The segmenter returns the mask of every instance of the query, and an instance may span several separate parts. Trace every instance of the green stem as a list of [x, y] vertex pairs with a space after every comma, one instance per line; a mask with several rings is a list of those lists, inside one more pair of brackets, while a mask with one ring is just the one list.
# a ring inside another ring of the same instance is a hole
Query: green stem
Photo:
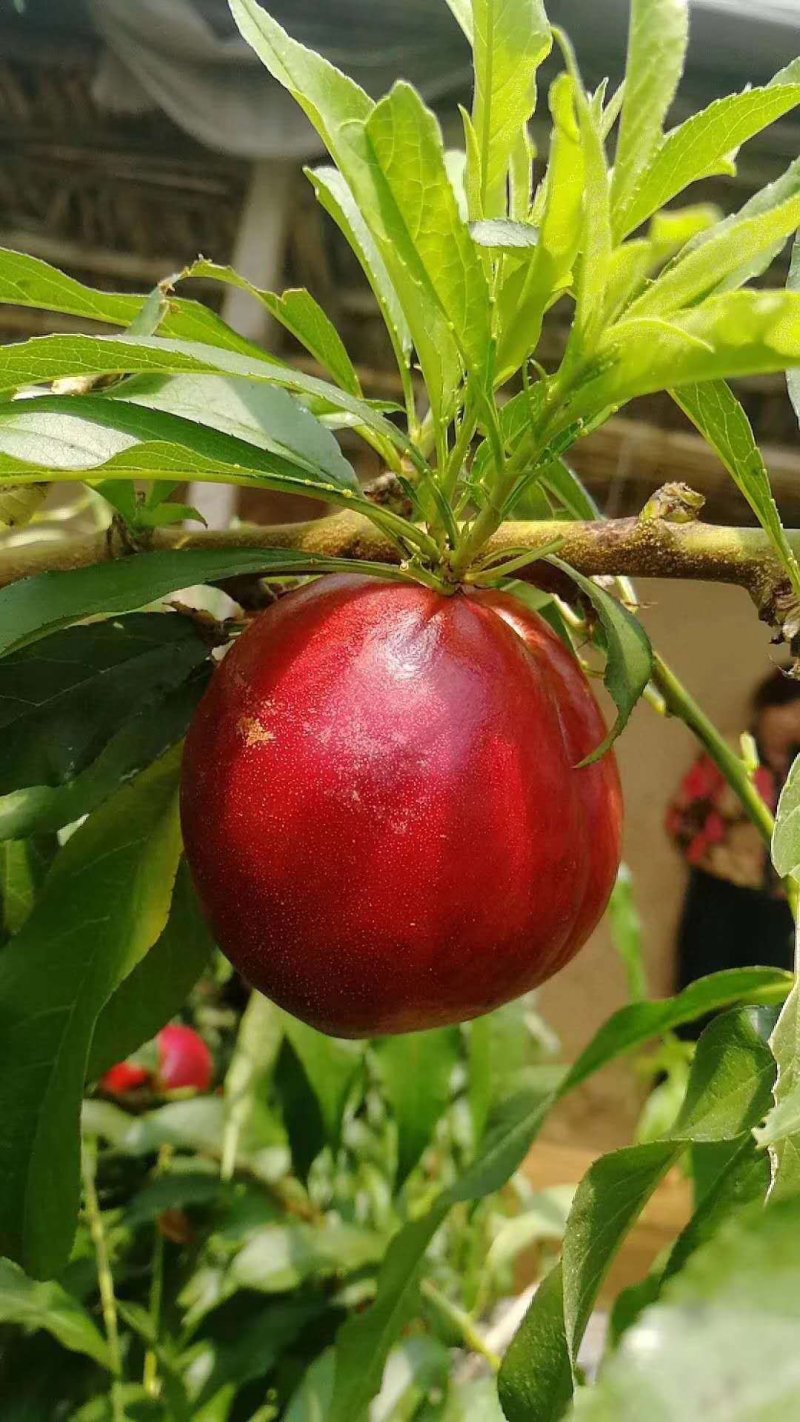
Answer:
[[661, 657], [655, 654], [652, 681], [664, 698], [668, 712], [678, 717], [691, 729], [738, 796], [749, 817], [769, 848], [774, 826], [774, 818], [755, 786], [743, 762], [728, 745], [720, 733]]
[[[668, 712], [677, 716], [691, 729], [738, 796], [749, 817], [761, 834], [769, 854], [774, 826], [774, 816], [763, 800], [743, 762], [731, 749], [719, 732], [664, 661], [656, 654], [654, 661], [653, 684], [662, 695]], [[783, 880], [784, 891], [796, 921], [800, 912], [800, 884], [790, 876]]]
[[103, 1220], [96, 1189], [96, 1168], [97, 1144], [95, 1138], [84, 1141], [82, 1153], [82, 1172], [86, 1215], [95, 1251], [100, 1297], [112, 1376], [110, 1395], [113, 1422], [125, 1422], [125, 1411], [122, 1390], [122, 1366], [117, 1312], [112, 1273]]
[[500, 1369], [501, 1359], [487, 1344], [467, 1313], [451, 1301], [429, 1280], [424, 1280], [421, 1285], [421, 1292], [428, 1302], [444, 1321], [459, 1334], [467, 1348], [483, 1357], [495, 1373]]

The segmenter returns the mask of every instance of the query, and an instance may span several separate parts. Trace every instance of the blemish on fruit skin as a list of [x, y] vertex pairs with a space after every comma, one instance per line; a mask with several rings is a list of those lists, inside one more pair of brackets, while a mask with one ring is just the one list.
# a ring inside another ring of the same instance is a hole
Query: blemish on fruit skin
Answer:
[[239, 721], [237, 729], [243, 738], [246, 746], [250, 747], [268, 744], [276, 739], [274, 733], [262, 725], [256, 717], [250, 716], [242, 716]]

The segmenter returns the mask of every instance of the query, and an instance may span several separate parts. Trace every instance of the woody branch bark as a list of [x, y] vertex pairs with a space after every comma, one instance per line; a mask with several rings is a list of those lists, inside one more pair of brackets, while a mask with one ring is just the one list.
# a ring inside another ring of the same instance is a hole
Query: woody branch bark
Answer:
[[[677, 523], [665, 518], [636, 517], [596, 522], [510, 521], [499, 527], [484, 551], [494, 555], [543, 548], [561, 538], [559, 557], [585, 575], [598, 575], [710, 580], [740, 585], [749, 592], [763, 616], [774, 621], [775, 603], [785, 585], [785, 575], [766, 535], [760, 529], [727, 527], [699, 522]], [[346, 512], [308, 522], [269, 526], [246, 525], [229, 530], [156, 529], [149, 545], [153, 550], [211, 548], [288, 548], [323, 555], [396, 563], [399, 557], [393, 545], [364, 517]], [[114, 536], [101, 532], [51, 542], [27, 543], [0, 548], [0, 587], [36, 573], [78, 568], [124, 556], [125, 550]], [[532, 564], [519, 575], [539, 584], [552, 576], [542, 564]], [[790, 531], [787, 537], [800, 556], [800, 531]]]

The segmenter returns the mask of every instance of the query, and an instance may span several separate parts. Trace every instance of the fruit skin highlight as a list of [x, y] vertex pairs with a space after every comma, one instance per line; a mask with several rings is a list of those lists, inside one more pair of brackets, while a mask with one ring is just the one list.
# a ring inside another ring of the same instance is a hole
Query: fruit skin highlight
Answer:
[[563, 967], [583, 944], [605, 909], [620, 858], [621, 795], [614, 755], [579, 770], [576, 765], [602, 741], [606, 728], [582, 669], [548, 626], [509, 595], [494, 591], [460, 591], [449, 597], [425, 588], [344, 574], [320, 579], [282, 598], [248, 628], [219, 667], [189, 730], [184, 759], [181, 811], [186, 852], [199, 896], [220, 948], [248, 981], [286, 1010], [331, 1036], [358, 1037], [414, 1031], [473, 1018], [540, 984]]

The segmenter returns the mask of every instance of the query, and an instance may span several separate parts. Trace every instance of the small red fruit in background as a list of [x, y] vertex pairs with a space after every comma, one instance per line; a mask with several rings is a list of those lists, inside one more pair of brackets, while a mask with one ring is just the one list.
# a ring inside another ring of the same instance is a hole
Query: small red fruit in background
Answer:
[[608, 901], [620, 856], [621, 796], [614, 757], [577, 769], [606, 733], [603, 720], [580, 665], [543, 621], [505, 593], [460, 591], [448, 597], [426, 588], [347, 575], [324, 578], [286, 596], [255, 621], [222, 662], [190, 728], [184, 757], [182, 815], [186, 851], [200, 898], [222, 951], [252, 984], [294, 1015], [335, 1036], [368, 1036], [430, 1028], [479, 1015], [541, 983], [565, 965], [592, 932]]
[[192, 1028], [180, 1025], [166, 1026], [158, 1035], [159, 1064], [156, 1076], [157, 1085], [162, 1089], [171, 1090], [190, 1087], [202, 1093], [209, 1089], [213, 1075], [213, 1060], [207, 1044]]
[[121, 1096], [146, 1084], [150, 1078], [150, 1072], [145, 1068], [132, 1063], [122, 1062], [109, 1069], [100, 1080], [100, 1087], [107, 1095]]
[[213, 1077], [213, 1059], [207, 1045], [197, 1032], [187, 1026], [175, 1025], [161, 1029], [156, 1039], [158, 1064], [154, 1071], [134, 1062], [122, 1062], [111, 1068], [100, 1080], [100, 1088], [109, 1095], [120, 1096], [149, 1083], [161, 1092], [183, 1088], [191, 1088], [199, 1092], [208, 1091]]

